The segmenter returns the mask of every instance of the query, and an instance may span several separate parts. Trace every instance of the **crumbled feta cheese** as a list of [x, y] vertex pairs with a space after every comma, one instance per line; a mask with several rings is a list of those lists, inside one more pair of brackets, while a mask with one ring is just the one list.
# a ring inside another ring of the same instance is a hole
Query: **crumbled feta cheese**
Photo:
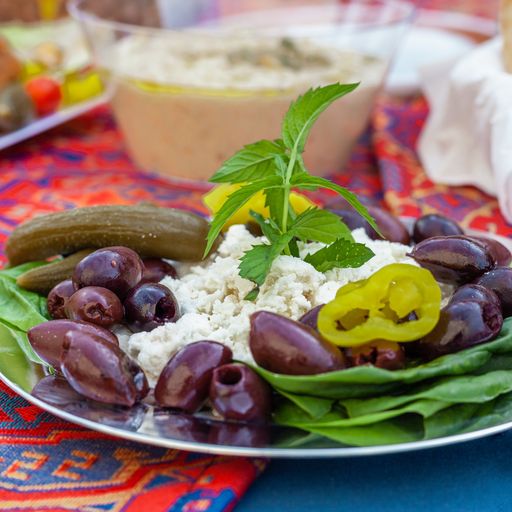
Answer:
[[[181, 308], [182, 316], [177, 322], [164, 325], [148, 333], [137, 333], [127, 338], [121, 335], [121, 344], [141, 365], [153, 384], [170, 357], [183, 346], [191, 342], [207, 339], [220, 342], [231, 348], [235, 359], [248, 362], [253, 361], [248, 344], [249, 318], [252, 313], [259, 310], [271, 311], [296, 320], [313, 307], [331, 301], [339, 288], [347, 283], [367, 278], [382, 267], [395, 262], [415, 264], [406, 254], [410, 248], [400, 244], [370, 240], [362, 228], [353, 232], [355, 240], [366, 244], [376, 255], [359, 269], [333, 269], [323, 274], [301, 259], [283, 255], [276, 258], [255, 302], [243, 300], [254, 284], [240, 277], [238, 269], [240, 257], [253, 245], [262, 242], [265, 238], [252, 236], [243, 225], [230, 226], [215, 256], [200, 265], [189, 267], [188, 272], [179, 279], [166, 278], [161, 282], [174, 293]], [[301, 256], [322, 248], [322, 243], [299, 244]]]

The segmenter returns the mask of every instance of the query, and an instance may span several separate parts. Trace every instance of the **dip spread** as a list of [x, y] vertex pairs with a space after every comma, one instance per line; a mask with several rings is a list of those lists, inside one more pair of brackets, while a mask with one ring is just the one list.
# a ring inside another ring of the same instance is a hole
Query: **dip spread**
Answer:
[[[113, 108], [135, 160], [143, 167], [174, 176], [193, 179], [207, 179], [229, 157], [246, 144], [263, 138], [272, 139], [279, 137], [281, 121], [292, 100], [310, 87], [338, 81], [344, 83], [361, 81], [361, 85], [351, 94], [332, 105], [320, 118], [313, 129], [305, 153], [306, 164], [313, 172], [320, 174], [339, 169], [347, 158], [354, 142], [366, 125], [372, 104], [385, 70], [384, 63], [374, 58], [343, 49], [323, 45], [308, 39], [269, 38], [262, 40], [233, 38], [199, 37], [195, 39], [174, 34], [165, 38], [135, 36], [124, 39], [114, 47], [114, 54], [105, 55], [104, 67], [111, 70], [113, 87]], [[198, 140], [202, 148], [198, 152]]]

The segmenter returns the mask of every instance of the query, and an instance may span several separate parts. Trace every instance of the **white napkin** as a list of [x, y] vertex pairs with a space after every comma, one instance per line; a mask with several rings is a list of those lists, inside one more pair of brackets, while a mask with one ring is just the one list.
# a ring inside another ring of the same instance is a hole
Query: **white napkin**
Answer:
[[430, 105], [431, 112], [419, 141], [418, 150], [427, 174], [434, 182], [451, 185], [474, 185], [491, 195], [497, 196], [501, 210], [507, 221], [512, 223], [512, 74], [505, 71], [501, 56], [501, 40], [496, 38], [480, 46], [455, 63], [446, 62], [422, 70], [423, 88]]

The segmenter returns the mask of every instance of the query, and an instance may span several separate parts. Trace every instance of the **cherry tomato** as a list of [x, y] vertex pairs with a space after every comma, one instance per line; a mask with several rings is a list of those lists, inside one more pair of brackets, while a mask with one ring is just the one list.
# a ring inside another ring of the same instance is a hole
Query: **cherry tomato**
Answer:
[[60, 84], [54, 79], [49, 77], [39, 76], [31, 79], [25, 83], [25, 90], [33, 102], [38, 116], [42, 116], [50, 114], [56, 111], [62, 99], [62, 94]]

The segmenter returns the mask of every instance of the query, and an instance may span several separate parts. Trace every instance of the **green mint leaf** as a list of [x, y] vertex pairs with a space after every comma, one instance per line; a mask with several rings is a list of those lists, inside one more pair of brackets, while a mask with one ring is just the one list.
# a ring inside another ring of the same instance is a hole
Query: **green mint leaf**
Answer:
[[272, 245], [255, 245], [243, 255], [240, 261], [239, 270], [240, 276], [253, 282], [259, 285], [263, 284], [272, 264], [274, 258], [273, 257]]
[[314, 266], [317, 271], [321, 272], [325, 272], [334, 268], [358, 268], [372, 258], [374, 254], [370, 249], [363, 244], [350, 242], [346, 240], [340, 239], [328, 246], [312, 254], [306, 256], [305, 261]]
[[328, 244], [340, 239], [354, 241], [350, 230], [337, 215], [327, 210], [316, 208], [310, 208], [298, 216], [295, 220], [290, 229], [296, 237], [304, 241], [310, 240]]
[[[285, 202], [285, 197], [283, 189], [274, 188], [272, 189], [268, 189], [264, 191], [265, 197], [265, 204], [269, 210], [270, 218], [275, 219], [282, 219]], [[280, 176], [284, 183], [288, 162], [288, 158], [286, 155], [281, 157], [275, 157], [276, 172], [278, 176]]]
[[251, 210], [250, 213], [252, 217], [260, 227], [264, 236], [272, 243], [280, 237], [281, 233], [278, 227], [275, 222], [270, 219], [266, 219], [260, 214]]
[[284, 205], [284, 196], [283, 187], [279, 188], [265, 189], [264, 193], [265, 197], [265, 206], [268, 207], [271, 219], [276, 220], [281, 219], [283, 215]]
[[232, 215], [253, 197], [258, 192], [267, 188], [278, 187], [281, 185], [281, 178], [277, 176], [269, 176], [245, 185], [231, 194], [216, 214], [210, 225], [210, 228], [207, 237], [207, 244], [203, 258], [209, 253], [214, 243], [223, 227]]
[[291, 181], [291, 186], [299, 189], [308, 187], [325, 188], [336, 192], [342, 196], [363, 218], [367, 220], [377, 233], [382, 234], [375, 221], [366, 208], [359, 200], [355, 194], [343, 187], [324, 178], [307, 175], [304, 173], [293, 177]]
[[294, 238], [289, 242], [288, 246], [292, 257], [300, 257], [299, 250], [297, 243], [297, 239], [295, 238]]
[[209, 181], [216, 183], [237, 183], [248, 182], [277, 174], [279, 170], [276, 166], [276, 156], [285, 155], [283, 147], [276, 141], [263, 140], [246, 146], [226, 161], [223, 164], [212, 177]]
[[251, 301], [255, 301], [259, 294], [259, 287], [256, 287], [248, 293], [244, 298], [244, 300]]
[[276, 168], [276, 174], [282, 177], [284, 182], [284, 180], [286, 175], [288, 164], [288, 159], [287, 155], [276, 155], [278, 156], [274, 156], [274, 161]]
[[322, 87], [311, 89], [292, 103], [284, 118], [282, 126], [282, 137], [285, 144], [290, 150], [294, 149], [298, 154], [303, 152], [306, 140], [314, 123], [323, 111], [332, 103], [337, 99], [354, 90], [359, 84], [355, 83], [351, 84], [341, 84], [337, 83]]
[[239, 273], [242, 278], [248, 279], [260, 286], [263, 284], [271, 268], [273, 262], [281, 253], [293, 237], [292, 233], [288, 232], [278, 238], [270, 245], [255, 245], [241, 257], [239, 268]]

